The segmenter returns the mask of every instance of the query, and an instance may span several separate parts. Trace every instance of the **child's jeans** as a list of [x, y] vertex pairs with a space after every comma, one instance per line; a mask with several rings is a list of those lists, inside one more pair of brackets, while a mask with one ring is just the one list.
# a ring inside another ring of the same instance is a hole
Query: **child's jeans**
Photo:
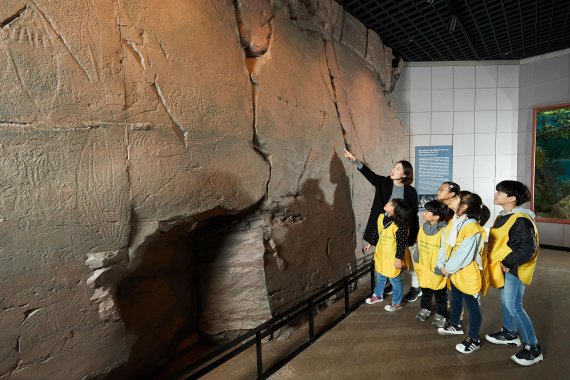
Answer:
[[469, 314], [469, 326], [468, 335], [472, 340], [478, 341], [482, 322], [482, 318], [481, 309], [479, 303], [478, 295], [469, 295], [462, 292], [451, 283], [451, 305], [450, 322], [454, 325], [459, 325], [461, 314], [463, 301], [465, 301], [465, 305]]
[[502, 312], [504, 327], [508, 332], [514, 335], [518, 331], [523, 342], [535, 346], [538, 342], [530, 319], [523, 307], [523, 299], [525, 288], [525, 284], [521, 282], [519, 278], [507, 272], [505, 274], [505, 283], [504, 287], [499, 289], [499, 294], [502, 308]]
[[374, 294], [378, 297], [382, 298], [386, 282], [389, 280], [393, 287], [392, 299], [392, 303], [397, 304], [401, 304], [403, 296], [403, 284], [401, 278], [402, 270], [397, 277], [391, 278], [386, 277], [377, 272], [376, 273], [376, 284], [374, 290]]

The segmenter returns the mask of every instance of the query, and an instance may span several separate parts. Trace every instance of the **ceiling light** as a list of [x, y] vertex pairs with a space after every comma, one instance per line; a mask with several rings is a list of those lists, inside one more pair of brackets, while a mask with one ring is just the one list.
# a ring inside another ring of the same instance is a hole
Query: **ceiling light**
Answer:
[[448, 29], [450, 33], [455, 31], [458, 19], [456, 15], [453, 15], [450, 21]]

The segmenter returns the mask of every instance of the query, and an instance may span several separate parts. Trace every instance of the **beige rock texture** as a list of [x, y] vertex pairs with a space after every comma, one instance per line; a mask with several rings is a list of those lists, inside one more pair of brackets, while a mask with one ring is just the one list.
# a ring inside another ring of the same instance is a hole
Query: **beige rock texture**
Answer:
[[385, 98], [398, 74], [390, 48], [332, 0], [174, 0], [167, 2], [144, 0], [3, 0], [0, 9], [0, 311], [0, 377], [23, 379], [141, 378], [152, 367], [204, 334], [223, 340], [263, 322], [340, 277], [355, 266], [374, 190], [342, 155], [346, 146], [381, 175], [403, 156], [403, 128]]

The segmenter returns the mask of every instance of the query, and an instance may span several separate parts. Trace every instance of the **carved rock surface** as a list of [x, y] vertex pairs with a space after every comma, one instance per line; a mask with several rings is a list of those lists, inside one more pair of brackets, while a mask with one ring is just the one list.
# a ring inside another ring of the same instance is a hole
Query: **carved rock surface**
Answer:
[[353, 16], [347, 12], [345, 12], [341, 42], [347, 46], [356, 53], [359, 57], [364, 58], [366, 54], [367, 40], [368, 32], [365, 26]]
[[[114, 372], [115, 378], [139, 376], [174, 350], [186, 334], [222, 335], [251, 328], [353, 269], [373, 190], [343, 156], [345, 146], [383, 175], [403, 154], [401, 125], [382, 95], [393, 73], [391, 52], [357, 20], [350, 18], [334, 0], [176, 0], [165, 2], [146, 0], [97, 1], [93, 0], [4, 0], [0, 14], [0, 237], [0, 378], [90, 378]], [[244, 223], [225, 230], [217, 242], [214, 258], [190, 243], [195, 226], [224, 215], [244, 219]], [[218, 296], [228, 301], [220, 306]]]
[[[33, 378], [40, 372], [48, 378], [58, 378], [65, 363], [77, 363], [65, 370], [73, 378], [115, 366], [128, 358], [129, 346], [123, 324], [119, 321], [98, 315], [102, 299], [91, 300], [94, 285], [86, 285], [91, 272], [84, 263], [88, 253], [113, 251], [128, 245], [130, 230], [129, 200], [126, 155], [127, 147], [124, 128], [101, 128], [74, 130], [58, 130], [0, 125], [2, 163], [0, 174], [1, 209], [0, 236], [1, 285], [0, 336], [0, 373], [11, 372], [14, 377]], [[92, 353], [92, 362], [76, 362], [77, 356], [87, 351]]]
[[[255, 226], [245, 223], [234, 227], [229, 230], [212, 234], [210, 239], [200, 247], [201, 254], [209, 257], [199, 265], [200, 281], [200, 294], [203, 310], [200, 319], [200, 330], [209, 335], [217, 335], [225, 332], [252, 329], [271, 318], [265, 283], [264, 260], [265, 249], [263, 242], [262, 220], [250, 220]], [[247, 320], [242, 317], [248, 315]]]
[[[384, 97], [384, 90], [382, 85], [377, 79], [376, 73], [368, 68], [363, 66], [351, 50], [345, 49], [340, 43], [327, 43], [327, 55], [333, 81], [341, 123], [345, 136], [346, 143], [350, 150], [375, 172], [380, 175], [388, 175], [394, 163], [403, 159], [403, 127], [400, 120], [389, 107]], [[365, 227], [374, 193], [374, 189], [358, 171], [354, 166], [349, 172], [352, 189], [353, 208], [357, 225], [357, 243], [361, 243], [361, 237]], [[357, 257], [361, 250], [359, 245], [357, 251]]]
[[[273, 226], [273, 235], [279, 256], [287, 263], [287, 270], [280, 271], [275, 260], [269, 260], [267, 281], [271, 304], [275, 308], [290, 305], [305, 293], [317, 289], [341, 276], [354, 257], [354, 223], [343, 223], [344, 219], [350, 222], [352, 215], [350, 201], [340, 204], [337, 198], [346, 195], [348, 180], [345, 174], [352, 164], [338, 157], [343, 155], [344, 142], [336, 108], [325, 51], [325, 45], [321, 36], [313, 32], [299, 30], [289, 22], [279, 19], [275, 23], [270, 59], [252, 76], [257, 88], [257, 121], [258, 139], [264, 150], [270, 153], [269, 160], [272, 166], [272, 173], [268, 188], [268, 200], [270, 207], [276, 210]], [[289, 216], [293, 217], [293, 222], [288, 222]]]

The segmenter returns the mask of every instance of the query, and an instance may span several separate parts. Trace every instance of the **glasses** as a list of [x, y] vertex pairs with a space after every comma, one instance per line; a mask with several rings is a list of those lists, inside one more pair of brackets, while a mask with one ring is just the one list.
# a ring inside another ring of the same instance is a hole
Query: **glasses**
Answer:
[[438, 192], [449, 191], [449, 189], [441, 188], [440, 189], [439, 187]]

